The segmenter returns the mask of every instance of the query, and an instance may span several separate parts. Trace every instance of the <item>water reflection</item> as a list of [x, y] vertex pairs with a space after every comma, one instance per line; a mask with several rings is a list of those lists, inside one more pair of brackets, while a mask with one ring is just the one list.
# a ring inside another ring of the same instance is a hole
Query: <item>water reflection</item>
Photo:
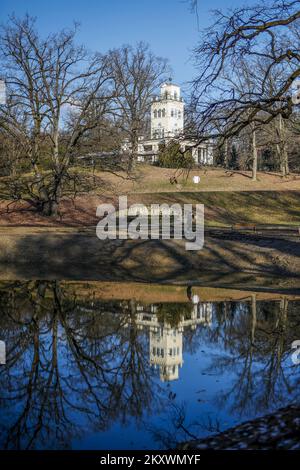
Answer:
[[143, 448], [164, 447], [193, 436], [205, 435], [297, 400], [300, 377], [299, 369], [290, 360], [291, 344], [294, 339], [300, 338], [299, 301], [283, 297], [279, 300], [257, 300], [255, 293], [241, 301], [202, 301], [194, 294], [184, 302], [143, 302], [135, 300], [101, 300], [94, 285], [85, 287], [85, 296], [70, 284], [54, 281], [13, 282], [0, 288], [0, 337], [6, 347], [6, 364], [0, 365], [0, 448]]
[[205, 325], [210, 326], [212, 322], [212, 303], [201, 303], [197, 297], [193, 299], [193, 306], [183, 304], [151, 305], [147, 308], [141, 305], [137, 306], [136, 324], [139, 329], [147, 329], [149, 333], [149, 349], [150, 363], [155, 369], [158, 367], [161, 381], [171, 381], [179, 378], [179, 369], [183, 364], [183, 333], [185, 328], [196, 329], [198, 325]]
[[4, 341], [0, 341], [0, 365], [4, 365], [6, 362], [6, 348], [5, 343]]

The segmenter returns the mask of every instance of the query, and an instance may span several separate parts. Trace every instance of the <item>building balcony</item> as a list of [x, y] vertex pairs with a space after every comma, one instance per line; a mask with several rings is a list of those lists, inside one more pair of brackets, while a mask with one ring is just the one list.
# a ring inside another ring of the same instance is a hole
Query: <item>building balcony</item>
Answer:
[[171, 95], [167, 94], [166, 95], [154, 96], [152, 102], [168, 101], [183, 102], [183, 97], [175, 97]]

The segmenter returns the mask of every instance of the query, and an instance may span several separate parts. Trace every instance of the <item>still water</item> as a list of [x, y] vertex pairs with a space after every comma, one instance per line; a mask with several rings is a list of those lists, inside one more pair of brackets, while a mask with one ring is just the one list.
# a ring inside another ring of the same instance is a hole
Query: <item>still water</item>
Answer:
[[291, 343], [300, 337], [299, 300], [287, 297], [262, 299], [251, 293], [239, 300], [203, 300], [189, 288], [180, 302], [164, 301], [164, 297], [149, 299], [149, 291], [145, 302], [133, 297], [125, 300], [113, 298], [101, 298], [101, 285], [78, 289], [58, 281], [22, 281], [0, 284], [0, 449], [149, 449], [174, 447], [179, 442], [215, 433], [298, 400], [299, 394], [300, 366], [294, 365], [291, 359]]

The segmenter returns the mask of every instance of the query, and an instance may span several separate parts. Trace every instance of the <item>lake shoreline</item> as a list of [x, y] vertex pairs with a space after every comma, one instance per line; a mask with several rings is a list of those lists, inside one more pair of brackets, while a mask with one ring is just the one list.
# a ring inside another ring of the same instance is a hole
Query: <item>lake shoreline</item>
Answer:
[[244, 288], [247, 282], [247, 290], [263, 289], [293, 293], [300, 292], [300, 240], [297, 232], [289, 233], [280, 231], [276, 234], [228, 231], [218, 230], [205, 236], [204, 249], [199, 251], [185, 251], [185, 240], [99, 240], [96, 236], [94, 228], [86, 227], [84, 229], [28, 227], [0, 227], [0, 254], [1, 279], [58, 279], [120, 281], [181, 284], [194, 284], [209, 286]]

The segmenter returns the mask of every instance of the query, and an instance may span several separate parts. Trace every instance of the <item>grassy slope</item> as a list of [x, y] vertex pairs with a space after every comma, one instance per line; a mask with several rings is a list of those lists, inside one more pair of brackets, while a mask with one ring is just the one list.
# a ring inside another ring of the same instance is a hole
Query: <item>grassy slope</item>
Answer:
[[[137, 176], [135, 182], [121, 181], [118, 185], [118, 194], [129, 194], [129, 201], [148, 204], [153, 203], [203, 203], [205, 207], [205, 219], [207, 225], [216, 226], [224, 226], [243, 223], [279, 225], [300, 225], [300, 175], [292, 175], [288, 178], [284, 179], [277, 174], [258, 173], [258, 177], [256, 182], [251, 181], [251, 172], [232, 172], [213, 168], [205, 170], [195, 169], [189, 174], [187, 179], [183, 176], [178, 176], [178, 184], [171, 185], [169, 181], [170, 176], [174, 174], [175, 170], [155, 167], [147, 165], [139, 165], [136, 170]], [[192, 178], [195, 174], [200, 175], [201, 181], [199, 185], [194, 184]], [[112, 183], [116, 182], [116, 177], [110, 176]]]
[[[250, 172], [237, 173], [227, 172], [221, 169], [193, 170], [186, 181], [182, 176], [178, 178], [178, 184], [171, 185], [169, 181], [170, 176], [174, 174], [175, 170], [143, 165], [137, 165], [135, 180], [124, 179], [108, 173], [97, 173], [113, 190], [107, 192], [104, 187], [96, 187], [92, 193], [77, 198], [76, 205], [66, 201], [62, 203], [61, 212], [62, 216], [60, 220], [46, 219], [33, 212], [23, 211], [24, 207], [12, 205], [8, 214], [6, 210], [7, 201], [0, 201], [0, 225], [21, 225], [60, 226], [67, 225], [71, 226], [94, 225], [98, 222], [96, 215], [96, 206], [103, 201], [104, 193], [116, 203], [119, 195], [128, 195], [129, 202], [148, 203], [203, 203], [205, 207], [205, 220], [207, 225], [214, 226], [229, 226], [235, 224], [254, 224], [287, 225], [300, 226], [300, 175], [292, 175], [286, 179], [282, 179], [278, 175], [259, 173], [257, 182], [252, 182]], [[202, 182], [198, 185], [193, 184], [192, 179], [193, 174], [199, 174]]]
[[[148, 206], [152, 203], [166, 203], [170, 205], [176, 203], [205, 204], [205, 222], [207, 226], [230, 226], [236, 224], [277, 225], [300, 227], [300, 191], [257, 191], [227, 192], [171, 192], [128, 194], [128, 203], [143, 203]], [[75, 206], [69, 201], [63, 201], [61, 208], [62, 218], [46, 218], [32, 211], [22, 210], [22, 205], [17, 208], [12, 205], [8, 214], [6, 210], [6, 202], [0, 203], [0, 226], [23, 226], [27, 225], [45, 227], [67, 227], [95, 226], [99, 220], [96, 216], [96, 208], [104, 200], [100, 197], [88, 195], [78, 198]], [[112, 201], [118, 209], [118, 200], [116, 195]]]
[[[300, 226], [300, 191], [283, 191], [279, 192], [273, 191], [233, 192], [208, 192], [196, 193], [192, 192], [144, 194], [140, 195], [143, 203], [147, 204], [164, 202], [169, 204], [180, 203], [204, 204], [205, 208], [205, 221], [207, 225], [214, 226], [224, 226], [243, 223], [247, 224], [268, 225], [287, 225]], [[137, 201], [141, 199], [136, 194], [131, 200]]]
[[[111, 174], [100, 172], [95, 172], [99, 177], [118, 187], [118, 191], [140, 193], [149, 192], [153, 193], [162, 192], [182, 192], [191, 191], [195, 192], [210, 191], [262, 191], [269, 190], [273, 191], [292, 190], [300, 190], [300, 175], [296, 174], [292, 174], [287, 178], [282, 178], [279, 174], [258, 172], [257, 181], [252, 181], [250, 171], [237, 172], [227, 171], [219, 168], [197, 169], [192, 170], [187, 176], [183, 174], [180, 177], [180, 172], [173, 169], [161, 168], [149, 165], [137, 165], [135, 170], [134, 179], [130, 180], [123, 179]], [[193, 184], [193, 178], [194, 174], [200, 176], [200, 184]], [[176, 175], [178, 184], [170, 184], [170, 177]]]

